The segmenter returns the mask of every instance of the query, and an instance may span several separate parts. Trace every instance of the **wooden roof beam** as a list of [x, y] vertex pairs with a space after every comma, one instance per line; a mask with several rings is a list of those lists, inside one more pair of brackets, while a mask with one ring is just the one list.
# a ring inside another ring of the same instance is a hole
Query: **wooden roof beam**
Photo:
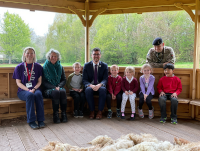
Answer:
[[76, 14], [77, 14], [77, 15], [80, 19], [84, 27], [86, 26], [86, 22], [82, 15], [80, 11], [78, 10], [73, 6], [68, 6], [69, 10], [70, 10]]
[[181, 3], [175, 3], [174, 5], [178, 8], [185, 10], [190, 16], [193, 22], [195, 21], [195, 15], [189, 7], [184, 5]]
[[100, 9], [96, 12], [94, 14], [90, 20], [89, 25], [89, 27], [91, 27], [93, 23], [93, 22], [97, 16], [106, 11], [106, 8], [102, 8]]

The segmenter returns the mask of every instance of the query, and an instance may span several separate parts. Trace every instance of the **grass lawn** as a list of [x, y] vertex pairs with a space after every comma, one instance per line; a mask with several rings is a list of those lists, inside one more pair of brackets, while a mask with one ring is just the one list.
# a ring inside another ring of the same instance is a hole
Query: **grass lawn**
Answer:
[[[176, 62], [175, 64], [175, 68], [193, 68], [193, 62]], [[119, 64], [119, 66], [123, 67], [132, 66], [136, 67], [140, 67], [143, 65], [141, 64], [136, 64], [134, 65], [130, 64]], [[18, 65], [16, 64], [0, 64], [0, 67], [15, 67]], [[61, 63], [63, 67], [64, 66], [71, 66], [74, 64], [72, 63]], [[41, 65], [43, 65], [42, 63]], [[110, 64], [109, 66], [111, 66]]]

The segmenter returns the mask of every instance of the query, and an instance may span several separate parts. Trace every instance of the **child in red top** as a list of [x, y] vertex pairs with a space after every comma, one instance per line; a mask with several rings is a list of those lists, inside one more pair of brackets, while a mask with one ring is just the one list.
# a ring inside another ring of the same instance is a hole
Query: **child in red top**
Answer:
[[166, 76], [162, 77], [159, 81], [157, 87], [158, 91], [160, 95], [159, 94], [159, 99], [158, 99], [161, 110], [161, 117], [160, 121], [161, 123], [165, 123], [167, 118], [166, 109], [166, 101], [168, 98], [171, 102], [171, 123], [176, 124], [177, 124], [177, 114], [176, 116], [178, 103], [177, 96], [181, 93], [182, 89], [182, 86], [181, 81], [178, 77], [174, 76], [173, 71], [174, 73], [174, 65], [170, 63], [167, 64], [165, 64], [164, 68], [164, 72]]
[[117, 117], [120, 117], [120, 109], [122, 97], [121, 86], [122, 79], [121, 76], [118, 75], [119, 69], [120, 68], [116, 65], [112, 65], [110, 68], [111, 75], [108, 78], [107, 89], [108, 91], [106, 100], [107, 104], [108, 112], [107, 118], [112, 118], [112, 113], [113, 113], [111, 109], [111, 100], [115, 100], [116, 98], [117, 102]]
[[134, 78], [135, 72], [135, 71], [134, 67], [126, 67], [125, 71], [125, 75], [127, 76], [123, 77], [122, 82], [122, 87], [123, 93], [122, 97], [121, 110], [121, 119], [125, 119], [125, 114], [124, 114], [126, 103], [129, 97], [129, 99], [131, 105], [132, 113], [130, 119], [130, 120], [134, 120], [135, 118], [135, 102], [136, 92], [137, 92], [139, 87], [138, 82], [136, 78]]

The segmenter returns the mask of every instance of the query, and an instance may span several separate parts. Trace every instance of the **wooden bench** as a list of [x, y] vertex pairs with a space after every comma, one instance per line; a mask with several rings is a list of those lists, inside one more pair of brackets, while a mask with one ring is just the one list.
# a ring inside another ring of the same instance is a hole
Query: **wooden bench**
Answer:
[[[10, 119], [22, 116], [22, 115], [26, 115], [26, 110], [25, 101], [23, 101], [18, 98], [10, 98], [12, 99], [8, 99], [0, 100], [0, 123], [1, 125], [1, 120], [6, 119]], [[44, 113], [47, 114], [51, 114], [53, 113], [51, 99], [44, 98], [43, 100], [44, 102]], [[73, 100], [71, 96], [67, 95], [67, 101], [68, 105], [67, 108], [67, 112], [73, 112], [74, 106]], [[70, 102], [70, 106], [69, 104]]]
[[190, 105], [192, 105], [192, 118], [194, 119], [195, 117], [196, 120], [200, 120], [200, 114], [199, 116], [200, 111], [199, 113], [200, 107], [199, 109], [200, 105], [200, 100], [192, 100], [191, 102], [190, 100]]

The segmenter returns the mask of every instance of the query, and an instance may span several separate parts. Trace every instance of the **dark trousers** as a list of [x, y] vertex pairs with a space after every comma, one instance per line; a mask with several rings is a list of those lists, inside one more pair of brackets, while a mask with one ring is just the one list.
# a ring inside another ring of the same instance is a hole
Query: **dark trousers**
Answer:
[[171, 102], [171, 118], [177, 118], [176, 112], [177, 113], [178, 102], [177, 98], [172, 97], [171, 99], [171, 97], [172, 93], [167, 93], [163, 96], [159, 97], [159, 99], [158, 99], [161, 110], [161, 116], [162, 118], [166, 118], [167, 117], [166, 110], [166, 102], [168, 98]]
[[83, 111], [84, 106], [85, 102], [85, 94], [82, 90], [82, 92], [70, 91], [70, 97], [71, 95], [74, 101], [74, 110], [78, 110]]
[[52, 98], [52, 102], [53, 110], [54, 114], [56, 111], [57, 113], [59, 109], [59, 105], [60, 103], [60, 107], [62, 112], [66, 112], [67, 105], [67, 101], [66, 90], [64, 89], [60, 89], [59, 91], [55, 89], [54, 89], [50, 95], [49, 97]]
[[[44, 121], [44, 108], [42, 92], [40, 90], [36, 90], [35, 93], [32, 93], [28, 91], [21, 91], [17, 94], [19, 98], [20, 99], [24, 101], [26, 101], [26, 105], [27, 119], [27, 123], [33, 122], [36, 121], [35, 108], [36, 105], [37, 121]], [[35, 107], [34, 105], [35, 103]]]
[[[150, 93], [147, 97], [146, 99], [146, 103], [150, 111], [151, 109], [152, 111], [152, 105], [151, 101], [153, 97], [154, 96]], [[139, 109], [141, 110], [144, 103], [144, 94], [141, 92], [139, 95]]]
[[104, 87], [100, 87], [98, 91], [92, 91], [94, 90], [90, 87], [87, 87], [85, 90], [86, 99], [88, 103], [90, 110], [90, 111], [94, 111], [95, 109], [94, 99], [94, 95], [99, 95], [98, 108], [99, 111], [101, 111], [105, 108], [104, 107], [106, 99], [107, 89]]
[[[120, 109], [122, 100], [122, 92], [120, 92], [116, 95], [117, 105], [117, 109]], [[111, 109], [111, 106], [112, 94], [111, 95], [108, 91], [107, 93], [106, 100], [108, 110], [109, 109]]]

